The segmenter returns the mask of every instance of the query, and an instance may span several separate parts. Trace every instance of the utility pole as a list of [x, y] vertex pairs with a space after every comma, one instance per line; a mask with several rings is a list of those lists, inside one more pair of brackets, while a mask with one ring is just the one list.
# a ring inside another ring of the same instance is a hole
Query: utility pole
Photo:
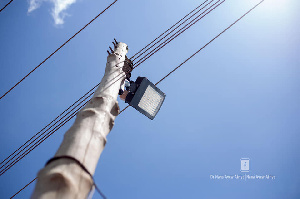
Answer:
[[[93, 175], [99, 158], [106, 144], [106, 137], [114, 125], [114, 121], [119, 112], [119, 108], [117, 100], [119, 90], [126, 77], [124, 70], [128, 66], [126, 54], [128, 50], [126, 43], [116, 42], [113, 50], [111, 49], [107, 58], [107, 62], [104, 76], [94, 95], [84, 108], [79, 111], [75, 121], [71, 128], [65, 133], [63, 141], [54, 157], [60, 157], [67, 156], [72, 157], [82, 163], [89, 172]], [[48, 199], [79, 199], [86, 198], [91, 189], [93, 182], [92, 178], [72, 159], [61, 158], [52, 161], [39, 171], [37, 178], [36, 186], [31, 198]]]

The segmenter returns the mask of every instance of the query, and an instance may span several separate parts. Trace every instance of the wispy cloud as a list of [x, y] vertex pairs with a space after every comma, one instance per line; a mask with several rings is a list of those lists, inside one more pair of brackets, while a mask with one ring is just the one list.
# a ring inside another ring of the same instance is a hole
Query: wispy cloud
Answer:
[[54, 20], [54, 23], [57, 25], [63, 24], [65, 16], [69, 16], [68, 15], [65, 11], [69, 8], [69, 6], [75, 3], [77, 1], [75, 0], [29, 0], [29, 4], [28, 13], [29, 13], [39, 8], [42, 3], [43, 2], [48, 1], [52, 3], [53, 3], [54, 6], [51, 11], [51, 14]]
[[40, 7], [42, 0], [30, 0], [29, 4], [30, 4], [28, 9], [28, 13], [29, 13]]

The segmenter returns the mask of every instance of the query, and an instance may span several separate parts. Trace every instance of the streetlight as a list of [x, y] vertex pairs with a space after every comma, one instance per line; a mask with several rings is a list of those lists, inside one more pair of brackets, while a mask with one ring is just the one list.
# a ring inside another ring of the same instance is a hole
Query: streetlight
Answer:
[[120, 92], [121, 96], [121, 99], [126, 100], [124, 101], [133, 107], [141, 113], [148, 117], [149, 119], [153, 120], [156, 115], [160, 109], [164, 101], [166, 95], [158, 88], [151, 82], [145, 77], [138, 77], [135, 82], [131, 81], [130, 80], [130, 85], [125, 83], [124, 89], [125, 90]]

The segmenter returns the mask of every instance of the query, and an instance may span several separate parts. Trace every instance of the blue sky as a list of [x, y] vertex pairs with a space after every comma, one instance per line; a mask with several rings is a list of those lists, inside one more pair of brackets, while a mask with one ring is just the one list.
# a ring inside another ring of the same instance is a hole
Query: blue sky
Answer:
[[[142, 115], [131, 107], [116, 118], [115, 125], [108, 137], [108, 142], [100, 158], [95, 175], [96, 182], [108, 198], [299, 198], [299, 170], [297, 166], [300, 162], [299, 148], [300, 86], [299, 30], [300, 16], [296, 9], [300, 7], [300, 2], [295, 0], [266, 0], [265, 2], [161, 83], [159, 87], [167, 96], [159, 113], [153, 121]], [[130, 57], [184, 16], [203, 1], [161, 1], [155, 0], [149, 1], [119, 0], [116, 4], [89, 26], [10, 93], [0, 101], [1, 120], [0, 159], [4, 159], [101, 80], [104, 72], [108, 47], [114, 38], [128, 44]], [[64, 42], [113, 1], [73, 0], [66, 10], [53, 17], [54, 1], [45, 1], [36, 9], [28, 13], [29, 1], [15, 1], [0, 13], [1, 30], [0, 35], [1, 49], [0, 58], [0, 94], [5, 92]], [[255, 0], [227, 0], [224, 4], [177, 38], [133, 71], [132, 77], [145, 76], [151, 81], [156, 82], [200, 48], [259, 1]], [[48, 159], [52, 157], [60, 144], [64, 133], [74, 121], [72, 120], [0, 177], [1, 190], [0, 194], [1, 198], [8, 198], [33, 179]], [[276, 180], [212, 180], [209, 175], [240, 175], [240, 158], [250, 158], [250, 175], [276, 175]], [[29, 198], [34, 188], [34, 183], [20, 193], [16, 198]], [[0, 6], [5, 5], [9, 0], [0, 0]], [[123, 101], [119, 101], [120, 109], [126, 106]], [[93, 198], [101, 198], [96, 192]]]

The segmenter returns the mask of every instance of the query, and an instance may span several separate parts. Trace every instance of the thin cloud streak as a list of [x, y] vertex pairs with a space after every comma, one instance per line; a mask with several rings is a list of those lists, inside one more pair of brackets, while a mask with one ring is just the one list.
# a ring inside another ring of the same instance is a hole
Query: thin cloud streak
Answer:
[[28, 13], [29, 13], [39, 8], [41, 4], [42, 0], [30, 0], [29, 4]]
[[73, 4], [77, 1], [75, 0], [29, 0], [29, 4], [28, 13], [30, 13], [35, 10], [39, 8], [41, 6], [42, 2], [48, 1], [52, 3], [53, 3], [54, 6], [51, 11], [51, 14], [54, 20], [54, 22], [56, 25], [60, 25], [64, 24], [64, 18], [69, 15], [65, 12], [72, 4]]

